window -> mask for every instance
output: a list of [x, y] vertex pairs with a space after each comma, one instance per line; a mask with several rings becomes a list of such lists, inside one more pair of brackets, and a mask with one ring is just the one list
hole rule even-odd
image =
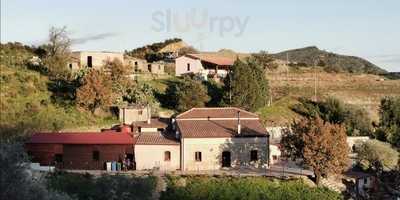
[[95, 150], [97, 151], [93, 151], [92, 153], [92, 157], [93, 161], [99, 161], [99, 157], [100, 157], [99, 151]]
[[69, 65], [70, 70], [71, 68], [72, 70], [72, 66], [73, 67], [71, 63]]
[[92, 66], [92, 56], [88, 56], [87, 59], [87, 65], [90, 69]]
[[190, 63], [187, 63], [187, 71], [190, 71]]
[[202, 161], [202, 153], [200, 152], [195, 152], [195, 161], [200, 162]]
[[63, 154], [55, 154], [55, 158], [54, 159], [55, 161], [61, 163], [59, 162], [63, 162]]
[[151, 64], [148, 64], [148, 71], [151, 72]]
[[256, 150], [251, 150], [250, 153], [250, 160], [253, 161], [257, 161], [258, 159], [258, 151]]
[[271, 156], [273, 157], [273, 160], [277, 160], [279, 158], [275, 155]]
[[164, 154], [164, 161], [170, 161], [171, 159], [171, 152], [169, 151], [165, 151]]
[[364, 178], [364, 184], [367, 184], [368, 182], [368, 178]]
[[135, 60], [134, 65], [137, 66], [138, 64], [137, 60], [136, 62]]

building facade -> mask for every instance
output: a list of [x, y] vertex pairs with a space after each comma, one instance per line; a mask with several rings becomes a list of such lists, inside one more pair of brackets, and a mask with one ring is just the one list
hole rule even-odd
[[218, 55], [198, 54], [188, 54], [183, 56], [179, 57], [175, 60], [175, 72], [176, 76], [180, 76], [186, 74], [197, 74], [205, 80], [209, 78], [221, 79], [225, 77], [232, 66], [235, 60], [231, 58]]
[[[193, 108], [177, 116], [171, 120], [156, 118], [151, 118], [151, 114], [139, 119], [136, 112], [132, 118], [125, 116], [122, 125], [103, 132], [93, 133], [36, 133], [27, 144], [27, 151], [34, 157], [33, 161], [45, 165], [54, 165], [59, 168], [68, 169], [106, 169], [106, 163], [113, 162], [123, 163], [127, 158], [133, 164], [137, 170], [153, 170], [172, 171], [176, 170], [189, 171], [231, 169], [260, 169], [267, 168], [280, 153], [279, 149], [274, 147], [269, 141], [267, 132], [261, 123], [259, 118], [256, 114], [234, 107], [224, 108]], [[141, 109], [134, 107], [135, 112]]]

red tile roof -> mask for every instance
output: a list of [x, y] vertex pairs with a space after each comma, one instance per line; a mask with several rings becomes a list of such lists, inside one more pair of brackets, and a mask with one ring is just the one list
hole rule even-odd
[[217, 65], [224, 66], [231, 66], [234, 64], [235, 60], [236, 59], [232, 59], [232, 58], [219, 55], [200, 54], [187, 54], [186, 56], [197, 59], [199, 59], [202, 61], [203, 61]]
[[115, 132], [112, 131], [108, 132], [84, 132], [74, 133], [70, 132], [60, 133], [37, 133], [33, 135], [27, 143], [35, 143], [58, 144], [134, 144], [134, 139], [129, 133]]
[[266, 131], [262, 125], [259, 120], [241, 120], [241, 132], [240, 136], [237, 132], [237, 120], [177, 120], [178, 127], [181, 134], [183, 138], [207, 138], [230, 137], [256, 137], [254, 136], [262, 137], [266, 137]]
[[137, 127], [148, 128], [166, 128], [168, 126], [167, 122], [160, 120], [162, 119], [156, 118], [152, 118], [150, 122], [150, 124], [149, 124], [146, 122], [134, 122], [133, 125]]
[[176, 139], [171, 135], [164, 134], [158, 133], [141, 133], [137, 138], [136, 144], [134, 145], [179, 145], [179, 141]]
[[237, 119], [238, 111], [240, 111], [240, 117], [243, 118], [253, 118], [258, 119], [258, 115], [238, 108], [232, 107], [219, 107], [221, 108], [215, 107], [217, 108], [193, 108], [187, 111], [180, 114], [175, 118], [180, 119], [188, 119], [205, 118], [209, 118], [207, 117], [214, 118], [228, 118]]

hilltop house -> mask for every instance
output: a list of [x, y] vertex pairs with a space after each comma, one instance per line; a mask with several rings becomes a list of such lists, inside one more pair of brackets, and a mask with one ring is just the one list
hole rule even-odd
[[114, 52], [98, 51], [76, 51], [72, 52], [72, 59], [70, 63], [68, 63], [68, 67], [73, 70], [76, 70], [80, 68], [85, 67], [99, 69], [102, 67], [107, 60], [111, 60], [118, 59], [122, 62], [124, 62], [123, 53]]
[[225, 77], [232, 66], [235, 60], [233, 58], [225, 57], [220, 55], [214, 54], [189, 54], [179, 57], [175, 61], [175, 70], [176, 76], [180, 76], [184, 74], [189, 74], [191, 73], [200, 75], [205, 81], [209, 78], [216, 78], [220, 79]]
[[126, 56], [122, 53], [117, 52], [95, 51], [73, 51], [72, 54], [72, 58], [68, 64], [68, 68], [72, 70], [77, 70], [84, 67], [99, 69], [103, 67], [106, 61], [111, 60], [118, 59], [123, 63], [132, 67], [136, 73], [143, 73], [160, 74], [164, 74], [164, 62], [158, 62], [148, 63], [146, 60], [132, 57]]
[[[226, 108], [193, 108], [179, 115], [175, 118], [168, 120], [153, 118], [148, 115], [144, 117], [124, 117], [122, 122], [129, 123], [112, 129], [97, 133], [42, 133], [34, 134], [26, 145], [28, 153], [33, 156], [33, 161], [38, 162], [43, 165], [55, 165], [59, 168], [74, 169], [105, 169], [106, 163], [113, 162], [122, 162], [127, 159], [131, 163], [135, 163], [132, 169], [143, 170], [157, 169], [167, 171], [171, 171], [179, 169], [183, 171], [204, 170], [214, 170], [224, 168], [266, 168], [273, 158], [281, 154], [274, 148], [269, 148], [268, 134], [256, 114], [238, 108], [228, 107]], [[140, 107], [131, 107], [135, 116], [140, 110], [144, 111], [147, 109]], [[151, 112], [143, 112], [149, 114]]]

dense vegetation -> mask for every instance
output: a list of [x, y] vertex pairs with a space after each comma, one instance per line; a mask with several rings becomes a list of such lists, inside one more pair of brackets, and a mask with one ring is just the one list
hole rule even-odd
[[156, 186], [156, 178], [151, 176], [149, 177], [133, 177], [121, 175], [104, 175], [97, 178], [87, 174], [76, 174], [61, 172], [57, 172], [48, 175], [47, 180], [47, 185], [49, 189], [59, 192], [67, 194], [70, 196], [80, 200], [94, 199], [99, 200], [110, 200], [114, 199], [125, 200], [133, 200], [138, 199], [142, 200], [151, 199]]
[[386, 73], [386, 71], [373, 64], [368, 61], [358, 57], [341, 55], [321, 50], [314, 46], [312, 47], [308, 47], [281, 52], [273, 55], [273, 57], [282, 60], [286, 60], [288, 55], [289, 60], [292, 64], [297, 62], [297, 66], [304, 66], [302, 67], [318, 65], [322, 67], [326, 70], [330, 72], [343, 72], [360, 73], [364, 73], [379, 74]]
[[240, 107], [251, 111], [255, 111], [264, 106], [268, 104], [269, 90], [268, 81], [265, 76], [265, 69], [260, 63], [257, 59], [248, 59], [244, 61], [237, 59], [232, 67], [232, 70], [225, 79], [224, 84], [224, 100], [223, 104]]
[[46, 188], [45, 181], [28, 172], [28, 156], [24, 152], [22, 145], [18, 145], [17, 143], [6, 143], [0, 140], [0, 163], [1, 161], [0, 170], [0, 199], [21, 200], [66, 200], [73, 199], [66, 195], [61, 192], [57, 192], [50, 189]]
[[348, 105], [339, 100], [335, 98], [330, 97], [325, 100], [316, 102], [303, 98], [298, 99], [301, 102], [292, 106], [293, 111], [307, 118], [314, 118], [319, 116], [324, 120], [334, 124], [343, 124], [346, 128], [347, 135], [352, 136], [372, 136], [372, 121], [369, 117], [367, 112], [363, 108], [352, 105]]
[[[93, 116], [89, 113], [79, 111], [70, 100], [74, 97], [64, 97], [68, 92], [62, 92], [57, 85], [58, 81], [50, 79], [48, 75], [36, 70], [32, 70], [29, 59], [34, 55], [34, 50], [30, 47], [23, 46], [18, 43], [9, 43], [7, 44], [2, 44], [1, 57], [6, 59], [1, 59], [0, 68], [0, 89], [1, 99], [0, 104], [1, 108], [0, 123], [0, 132], [1, 136], [15, 136], [39, 130], [59, 130], [65, 128], [108, 123], [112, 118], [101, 118]], [[17, 55], [18, 59], [7, 59]]]
[[179, 38], [171, 38], [173, 39], [168, 39], [162, 42], [159, 42], [148, 45], [134, 49], [129, 51], [125, 51], [126, 55], [138, 58], [145, 59], [150, 62], [156, 61], [164, 59], [166, 55], [160, 52], [159, 51], [166, 46], [173, 43], [181, 42], [183, 40]]
[[387, 141], [398, 148], [400, 148], [400, 97], [388, 97], [381, 100], [380, 111], [380, 119], [379, 128], [376, 132], [377, 138], [384, 141]]
[[161, 194], [161, 200], [201, 200], [205, 199], [214, 200], [242, 199], [251, 200], [257, 200], [261, 199], [268, 200], [304, 199], [311, 200], [313, 199], [318, 200], [322, 199], [326, 200], [341, 199], [341, 195], [325, 188], [313, 188], [306, 185], [300, 181], [285, 181], [271, 180], [264, 178], [231, 178], [227, 177], [223, 178], [203, 177], [191, 177], [185, 178], [173, 177], [169, 177], [167, 190]]

